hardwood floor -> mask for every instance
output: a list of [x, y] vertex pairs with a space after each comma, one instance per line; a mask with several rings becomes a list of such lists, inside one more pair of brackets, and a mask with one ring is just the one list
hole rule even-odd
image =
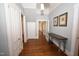
[[45, 38], [44, 35], [43, 36], [41, 32], [39, 36], [41, 37], [38, 39], [29, 39], [27, 43], [24, 44], [24, 48], [22, 52], [21, 51], [20, 56], [65, 56], [67, 55], [62, 52], [63, 51], [58, 51], [58, 49], [55, 45], [51, 43], [51, 44], [48, 43]]

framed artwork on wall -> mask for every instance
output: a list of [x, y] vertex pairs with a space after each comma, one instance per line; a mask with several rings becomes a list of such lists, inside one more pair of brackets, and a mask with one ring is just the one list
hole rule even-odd
[[54, 17], [53, 20], [53, 26], [58, 26], [58, 16], [56, 17]]
[[68, 13], [67, 12], [59, 16], [59, 26], [67, 26], [67, 21]]

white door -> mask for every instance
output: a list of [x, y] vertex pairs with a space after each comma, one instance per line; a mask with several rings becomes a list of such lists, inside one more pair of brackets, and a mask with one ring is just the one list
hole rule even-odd
[[34, 40], [37, 36], [37, 33], [36, 22], [27, 22], [27, 28], [28, 36], [27, 34], [28, 38], [29, 39], [33, 39], [34, 37]]
[[27, 31], [26, 27], [27, 29], [26, 22], [25, 16], [23, 16], [23, 20], [24, 28], [24, 41], [26, 44], [27, 40], [27, 32], [25, 31]]
[[21, 20], [20, 15], [20, 11], [18, 9], [14, 8], [11, 6], [9, 8], [10, 16], [9, 14], [11, 25], [11, 38], [12, 44], [11, 42], [12, 46], [12, 55], [19, 55], [20, 51], [21, 51], [23, 46], [22, 41], [21, 28], [21, 21], [20, 23]]

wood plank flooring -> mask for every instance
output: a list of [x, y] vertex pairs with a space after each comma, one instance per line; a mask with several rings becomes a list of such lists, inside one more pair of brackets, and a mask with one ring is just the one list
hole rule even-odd
[[65, 55], [62, 51], [58, 51], [58, 49], [55, 45], [51, 43], [51, 44], [48, 43], [45, 38], [43, 34], [42, 36], [42, 32], [41, 34], [40, 32], [39, 39], [29, 39], [27, 43], [24, 44], [24, 48], [20, 54], [20, 56], [66, 56], [66, 53]]

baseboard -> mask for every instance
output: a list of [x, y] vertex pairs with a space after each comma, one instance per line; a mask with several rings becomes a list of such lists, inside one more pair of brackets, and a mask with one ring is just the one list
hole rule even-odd
[[39, 39], [36, 37], [32, 38], [26, 38], [29, 39]]
[[27, 39], [38, 39], [38, 36], [34, 36], [36, 37], [27, 37]]
[[66, 50], [65, 49], [65, 54], [67, 54], [67, 56], [71, 56], [71, 55], [70, 51]]

